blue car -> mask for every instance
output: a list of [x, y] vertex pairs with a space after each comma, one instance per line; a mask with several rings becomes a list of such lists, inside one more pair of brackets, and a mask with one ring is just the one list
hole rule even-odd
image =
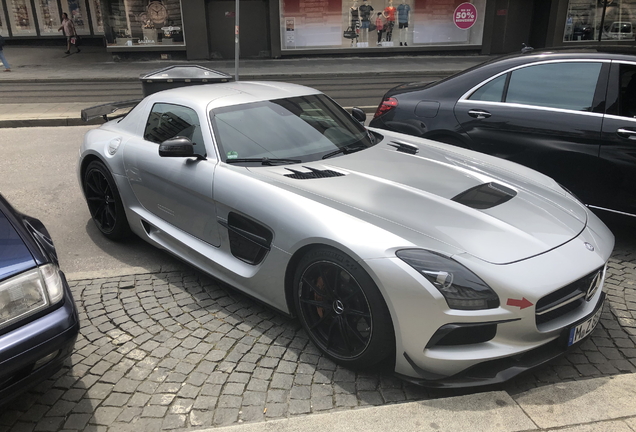
[[65, 360], [71, 355], [79, 330], [79, 320], [77, 310], [64, 274], [59, 268], [56, 252], [47, 230], [40, 221], [18, 212], [0, 194], [0, 406], [4, 405], [20, 393], [48, 378], [60, 369]]

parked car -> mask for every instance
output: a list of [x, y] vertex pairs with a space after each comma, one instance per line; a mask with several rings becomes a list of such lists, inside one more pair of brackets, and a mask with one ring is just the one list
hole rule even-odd
[[[328, 357], [347, 367], [371, 366], [386, 360], [402, 378], [428, 386], [465, 386], [500, 382], [559, 355], [588, 337], [598, 321], [605, 296], [602, 285], [615, 238], [602, 222], [573, 196], [548, 177], [507, 161], [399, 133], [364, 129], [364, 112], [355, 108], [351, 116], [326, 95], [307, 87], [275, 82], [238, 82], [171, 89], [147, 96], [125, 116], [86, 133], [78, 162], [78, 178], [97, 229], [113, 240], [132, 233], [284, 313], [297, 316], [313, 343]], [[88, 110], [95, 115], [112, 112], [112, 105]]]
[[499, 58], [437, 82], [404, 84], [390, 90], [383, 97], [370, 126], [432, 139], [507, 159], [529, 167], [548, 175], [567, 188], [593, 209], [636, 215], [636, 56], [588, 49], [536, 52]]
[[72, 295], [63, 273], [59, 268], [56, 252], [47, 230], [39, 220], [17, 212], [0, 194], [0, 407], [22, 392], [48, 378], [60, 369], [66, 359], [71, 355], [79, 330], [79, 319]]
[[604, 38], [616, 40], [634, 40], [634, 36], [632, 23], [628, 21], [615, 21], [617, 22], [612, 22], [608, 30], [604, 35]]

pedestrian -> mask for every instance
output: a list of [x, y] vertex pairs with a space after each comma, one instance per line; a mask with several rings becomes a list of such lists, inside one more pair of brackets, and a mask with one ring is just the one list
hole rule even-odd
[[9, 64], [4, 55], [3, 49], [5, 42], [4, 38], [0, 34], [0, 59], [5, 67], [4, 72], [11, 72], [11, 69]]
[[63, 30], [63, 32], [66, 36], [67, 40], [67, 49], [64, 54], [70, 54], [70, 48], [72, 43], [72, 39], [74, 40], [73, 45], [74, 43], [76, 50], [77, 48], [77, 53], [81, 52], [76, 43], [78, 37], [73, 23], [68, 17], [67, 13], [63, 13], [62, 25], [58, 29], [58, 31]]

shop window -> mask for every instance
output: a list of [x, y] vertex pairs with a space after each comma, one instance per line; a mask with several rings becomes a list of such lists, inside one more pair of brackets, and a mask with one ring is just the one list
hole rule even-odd
[[13, 36], [35, 36], [37, 35], [35, 26], [34, 15], [30, 0], [11, 0], [7, 2], [10, 19], [12, 20], [11, 24]]
[[633, 19], [636, 19], [636, 0], [569, 0], [564, 33], [564, 42], [597, 41], [634, 41]]
[[281, 12], [281, 42], [283, 50], [331, 48], [392, 48], [402, 46], [441, 45], [479, 45], [482, 41], [484, 16], [486, 0], [476, 0], [469, 2], [462, 0], [279, 0]]
[[180, 0], [103, 0], [104, 33], [109, 47], [142, 47], [150, 45], [185, 45]]
[[580, 111], [591, 111], [595, 91], [602, 64], [593, 62], [563, 62], [531, 66], [516, 70], [512, 72], [506, 96], [506, 102], [544, 107], [557, 108]]
[[93, 28], [93, 32], [96, 34], [104, 34], [104, 19], [101, 4], [101, 0], [89, 0], [89, 5], [91, 17]]
[[69, 17], [72, 21], [75, 27], [76, 32], [81, 35], [90, 35], [90, 29], [88, 21], [88, 16], [86, 12], [86, 7], [85, 0], [62, 0], [62, 10], [67, 13]]
[[58, 30], [61, 24], [58, 2], [57, 0], [37, 0], [35, 3], [39, 27], [40, 36], [60, 36], [60, 32]]

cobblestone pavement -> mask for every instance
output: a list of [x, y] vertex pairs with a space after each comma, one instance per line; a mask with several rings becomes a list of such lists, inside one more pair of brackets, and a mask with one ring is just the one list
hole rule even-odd
[[[17, 399], [0, 414], [0, 431], [48, 431], [71, 430], [98, 431], [154, 430], [223, 425], [321, 412], [455, 395], [462, 391], [432, 391], [402, 382], [386, 374], [354, 371], [339, 367], [321, 355], [309, 341], [297, 322], [287, 318], [229, 288], [193, 271], [147, 274], [118, 278], [72, 281], [71, 285], [80, 313], [82, 327], [75, 351], [68, 365], [48, 381]], [[636, 371], [636, 246], [618, 246], [609, 264], [607, 281], [608, 296], [601, 322], [590, 340], [569, 355], [501, 387], [512, 394], [546, 384]]]

